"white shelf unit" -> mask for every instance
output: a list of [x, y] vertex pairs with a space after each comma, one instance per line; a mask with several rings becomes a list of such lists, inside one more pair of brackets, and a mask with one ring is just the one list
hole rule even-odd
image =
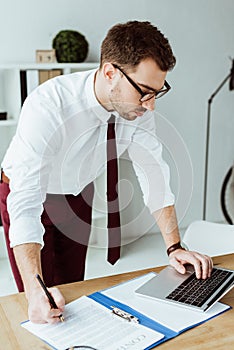
[[[21, 106], [21, 100], [20, 71], [34, 71], [53, 70], [60, 69], [62, 72], [62, 74], [68, 74], [73, 72], [82, 71], [98, 68], [98, 62], [85, 62], [83, 63], [53, 63], [45, 64], [32, 63], [0, 64], [0, 111], [6, 111], [8, 115], [8, 121], [17, 120], [20, 112]], [[0, 121], [0, 125], [6, 126], [8, 124], [4, 121]], [[9, 127], [13, 124], [9, 123]]]
[[16, 126], [17, 124], [17, 120], [11, 119], [7, 119], [9, 120], [0, 120], [0, 127], [3, 126]]
[[43, 70], [58, 69], [74, 71], [82, 71], [97, 68], [99, 64], [98, 62], [92, 62], [72, 63], [36, 63], [33, 62], [29, 63], [12, 63], [0, 64], [0, 69], [2, 70], [9, 69], [28, 70], [32, 69]]

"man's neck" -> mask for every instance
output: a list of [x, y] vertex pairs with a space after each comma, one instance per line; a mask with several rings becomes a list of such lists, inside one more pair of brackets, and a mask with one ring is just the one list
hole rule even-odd
[[94, 93], [97, 100], [99, 104], [109, 112], [113, 111], [112, 105], [110, 101], [109, 100], [107, 92], [105, 88], [105, 85], [102, 78], [100, 70], [99, 70], [95, 73], [94, 82]]

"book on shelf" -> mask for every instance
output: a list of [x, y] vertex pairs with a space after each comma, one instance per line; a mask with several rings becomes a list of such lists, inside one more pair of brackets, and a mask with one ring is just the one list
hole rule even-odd
[[20, 73], [20, 82], [21, 98], [21, 106], [22, 106], [27, 96], [27, 79], [26, 72], [25, 70], [21, 70]]
[[62, 75], [62, 70], [60, 69], [54, 69], [52, 70], [39, 70], [39, 84], [41, 84], [48, 80], [57, 76]]

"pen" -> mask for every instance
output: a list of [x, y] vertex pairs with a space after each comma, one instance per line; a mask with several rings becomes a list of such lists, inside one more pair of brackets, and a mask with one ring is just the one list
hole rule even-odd
[[[52, 308], [57, 309], [58, 309], [58, 307], [55, 302], [53, 297], [52, 296], [49, 292], [46, 286], [42, 280], [39, 274], [37, 274], [36, 277], [45, 293], [48, 298], [49, 301]], [[64, 318], [62, 314], [61, 314], [58, 316], [61, 322], [64, 322]]]

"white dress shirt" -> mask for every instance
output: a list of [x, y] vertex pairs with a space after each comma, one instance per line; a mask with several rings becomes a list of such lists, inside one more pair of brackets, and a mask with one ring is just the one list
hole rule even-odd
[[[10, 145], [1, 165], [5, 173], [10, 179], [10, 193], [7, 201], [10, 218], [10, 235], [11, 247], [24, 243], [35, 242], [40, 243], [43, 247], [43, 240], [44, 228], [41, 222], [41, 215], [43, 211], [43, 204], [47, 193], [58, 194], [79, 194], [85, 186], [94, 180], [104, 171], [106, 164], [106, 142], [107, 122], [111, 114], [97, 102], [94, 92], [94, 82], [95, 70], [59, 76], [49, 80], [34, 90], [28, 97], [23, 105], [16, 133]], [[135, 121], [127, 121], [116, 114], [116, 132], [117, 152], [119, 157], [127, 150], [140, 184], [143, 194], [145, 203], [152, 212], [164, 207], [174, 204], [174, 198], [169, 185], [169, 170], [161, 155], [162, 147], [156, 136], [155, 127], [154, 113], [147, 111], [142, 117], [138, 117]]]

